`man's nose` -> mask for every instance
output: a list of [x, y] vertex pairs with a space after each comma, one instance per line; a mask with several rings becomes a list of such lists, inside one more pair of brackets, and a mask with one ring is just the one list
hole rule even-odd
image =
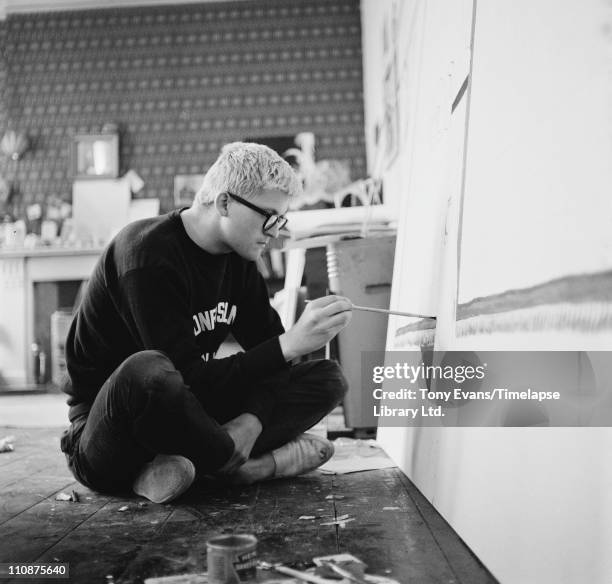
[[267, 230], [266, 229], [265, 234], [275, 239], [279, 237], [280, 231], [278, 224], [275, 224]]

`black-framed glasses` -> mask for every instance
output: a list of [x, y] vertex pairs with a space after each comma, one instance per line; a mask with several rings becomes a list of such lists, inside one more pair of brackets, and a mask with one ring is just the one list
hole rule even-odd
[[287, 225], [288, 220], [285, 216], [269, 212], [255, 205], [239, 196], [227, 191], [227, 195], [236, 201], [265, 217], [265, 219], [262, 228], [263, 233], [267, 235], [269, 231], [275, 227], [277, 227], [279, 231]]

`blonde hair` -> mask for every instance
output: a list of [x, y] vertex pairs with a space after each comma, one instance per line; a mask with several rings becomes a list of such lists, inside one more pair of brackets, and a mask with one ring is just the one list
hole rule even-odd
[[261, 144], [240, 142], [228, 143], [223, 147], [219, 156], [207, 172], [200, 188], [195, 196], [194, 204], [209, 204], [213, 202], [216, 195], [227, 191], [245, 198], [251, 198], [258, 195], [265, 189], [276, 189], [290, 196], [300, 195], [301, 187], [300, 182], [294, 171], [286, 161], [270, 148]]

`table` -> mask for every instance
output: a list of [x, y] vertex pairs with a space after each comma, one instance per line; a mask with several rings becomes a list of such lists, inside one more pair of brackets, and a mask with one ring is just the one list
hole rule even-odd
[[[296, 316], [297, 296], [307, 261], [305, 251], [324, 247], [329, 291], [349, 297], [353, 304], [385, 309], [389, 308], [396, 236], [388, 231], [364, 238], [348, 234], [336, 234], [286, 242], [287, 260], [284, 299], [279, 311], [285, 329], [292, 327]], [[344, 400], [344, 413], [346, 427], [355, 429], [356, 433], [365, 435], [378, 424], [373, 409], [375, 401], [372, 395], [373, 386], [370, 379], [364, 379], [361, 368], [362, 353], [366, 351], [385, 351], [388, 316], [380, 313], [355, 312], [350, 325], [337, 335], [338, 358], [349, 384], [349, 391]]]

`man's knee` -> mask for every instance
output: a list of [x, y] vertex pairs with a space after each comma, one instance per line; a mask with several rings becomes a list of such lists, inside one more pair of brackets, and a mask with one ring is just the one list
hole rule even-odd
[[329, 399], [331, 405], [338, 405], [344, 398], [348, 390], [348, 383], [341, 368], [337, 362], [330, 360], [324, 359], [316, 362], [315, 377], [320, 386], [326, 393]]
[[163, 376], [166, 370], [174, 367], [171, 361], [163, 352], [155, 350], [144, 350], [131, 355], [119, 366], [118, 371], [122, 376], [138, 379], [149, 378], [155, 378], [161, 375]]
[[120, 366], [116, 372], [123, 382], [128, 382], [132, 389], [140, 390], [146, 393], [162, 393], [167, 397], [180, 392], [184, 387], [182, 376], [176, 369], [169, 357], [159, 350], [146, 350], [134, 354], [127, 358]]

